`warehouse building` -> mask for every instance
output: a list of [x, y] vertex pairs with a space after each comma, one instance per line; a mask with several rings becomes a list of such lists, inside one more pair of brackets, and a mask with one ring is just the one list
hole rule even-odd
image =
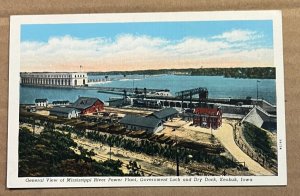
[[63, 107], [52, 107], [54, 108], [50, 109], [50, 115], [60, 117], [71, 119], [72, 118], [77, 118], [79, 116], [80, 112], [81, 111], [75, 108]]
[[148, 132], [155, 133], [160, 131], [164, 128], [163, 127], [162, 121], [154, 117], [146, 117], [134, 115], [126, 115], [125, 117], [120, 120], [120, 124], [122, 124], [128, 130], [136, 131], [139, 130], [143, 130]]
[[71, 103], [67, 100], [64, 100], [60, 101], [53, 101], [52, 104], [54, 106], [65, 106], [70, 104]]
[[153, 116], [158, 119], [163, 121], [167, 121], [171, 119], [172, 119], [177, 116], [179, 112], [176, 109], [172, 108], [165, 108], [159, 111], [157, 111], [151, 114], [151, 116]]
[[97, 98], [89, 97], [79, 97], [74, 103], [69, 106], [77, 109], [81, 111], [81, 114], [85, 114], [96, 113], [101, 111], [104, 110], [104, 102], [103, 102]]

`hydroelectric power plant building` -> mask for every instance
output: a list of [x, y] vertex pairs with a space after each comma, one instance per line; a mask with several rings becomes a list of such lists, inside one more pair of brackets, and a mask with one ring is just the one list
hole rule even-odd
[[30, 72], [32, 73], [26, 72], [24, 72], [20, 74], [21, 80], [22, 81], [20, 81], [22, 85], [28, 85], [47, 86], [83, 86], [87, 84], [88, 80], [87, 73], [81, 72]]

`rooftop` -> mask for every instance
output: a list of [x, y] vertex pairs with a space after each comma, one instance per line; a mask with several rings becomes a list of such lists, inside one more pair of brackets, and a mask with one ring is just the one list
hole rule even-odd
[[46, 98], [41, 98], [43, 99], [35, 99], [35, 103], [45, 102], [48, 101]]
[[122, 124], [133, 125], [142, 127], [146, 127], [153, 128], [157, 127], [161, 120], [158, 119], [153, 117], [145, 117], [134, 115], [126, 115], [125, 117], [120, 120], [121, 125]]
[[52, 107], [54, 108], [50, 109], [50, 112], [64, 113], [68, 114], [75, 110], [76, 111], [80, 112], [78, 109], [69, 107]]
[[217, 108], [202, 108], [198, 107], [200, 108], [196, 108], [194, 113], [199, 115], [203, 115], [216, 116], [221, 114], [220, 110]]
[[269, 114], [260, 107], [259, 106], [255, 106], [245, 117], [243, 120], [244, 121], [248, 122], [258, 127], [262, 127], [264, 123], [269, 122], [276, 123], [276, 115], [271, 115]]
[[85, 109], [91, 107], [95, 102], [99, 100], [101, 102], [103, 102], [98, 99], [99, 98], [87, 97], [79, 97], [76, 102], [74, 102], [71, 106], [78, 109]]
[[56, 104], [65, 104], [70, 102], [67, 100], [63, 100], [61, 101], [54, 101], [51, 103]]
[[163, 119], [173, 115], [178, 114], [178, 111], [176, 109], [172, 108], [165, 108], [159, 111], [154, 112], [152, 115], [159, 119]]
[[87, 72], [21, 72], [20, 74], [22, 75], [23, 73], [23, 75], [28, 74], [87, 74]]

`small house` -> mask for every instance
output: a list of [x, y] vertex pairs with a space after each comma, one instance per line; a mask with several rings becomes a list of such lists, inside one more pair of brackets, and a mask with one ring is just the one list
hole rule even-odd
[[50, 109], [50, 115], [60, 117], [71, 119], [72, 118], [77, 118], [79, 115], [80, 114], [80, 110], [76, 109], [77, 108], [63, 107], [52, 107], [54, 108]]
[[35, 99], [35, 106], [40, 107], [47, 107], [48, 105], [48, 100], [44, 98], [42, 99]]

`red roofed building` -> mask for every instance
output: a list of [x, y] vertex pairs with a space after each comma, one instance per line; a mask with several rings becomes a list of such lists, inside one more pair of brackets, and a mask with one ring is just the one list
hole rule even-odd
[[216, 129], [222, 125], [222, 112], [220, 107], [216, 108], [210, 107], [198, 107], [194, 109], [193, 123], [194, 125], [198, 125], [202, 127], [211, 128]]
[[86, 114], [98, 112], [103, 110], [104, 108], [104, 103], [100, 100], [97, 98], [83, 97], [79, 97], [77, 101], [73, 103], [70, 107], [72, 107], [80, 110], [81, 112], [81, 114]]

